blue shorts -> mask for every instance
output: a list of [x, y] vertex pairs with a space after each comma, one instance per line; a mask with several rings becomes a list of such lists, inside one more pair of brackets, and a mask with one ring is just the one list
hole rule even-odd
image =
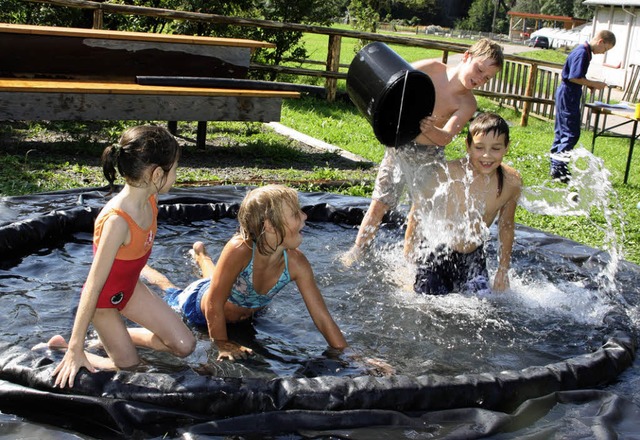
[[165, 290], [165, 295], [164, 299], [173, 309], [182, 313], [189, 323], [194, 326], [207, 326], [207, 322], [200, 305], [203, 295], [209, 288], [211, 280], [208, 278], [203, 278], [192, 283], [183, 290], [176, 288], [169, 288]]
[[472, 252], [465, 254], [439, 247], [418, 265], [414, 289], [416, 293], [439, 295], [454, 292], [469, 292], [478, 293], [490, 290], [486, 262], [486, 258], [482, 245]]

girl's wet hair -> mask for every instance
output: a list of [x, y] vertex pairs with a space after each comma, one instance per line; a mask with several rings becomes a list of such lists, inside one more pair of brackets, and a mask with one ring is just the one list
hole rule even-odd
[[112, 188], [117, 177], [116, 169], [129, 185], [138, 185], [144, 182], [145, 174], [149, 167], [158, 166], [167, 174], [179, 158], [180, 152], [180, 145], [167, 129], [157, 126], [144, 125], [132, 127], [124, 131], [120, 138], [119, 143], [107, 147], [102, 154], [103, 173]]
[[300, 208], [297, 191], [291, 188], [281, 185], [268, 185], [251, 190], [245, 197], [241, 205], [237, 216], [239, 223], [239, 229], [238, 233], [243, 240], [255, 242], [258, 252], [264, 255], [269, 255], [275, 251], [275, 247], [271, 247], [266, 241], [266, 237], [264, 233], [265, 223], [268, 220], [275, 230], [278, 241], [276, 247], [282, 243], [286, 234], [286, 206], [297, 212]]
[[[510, 140], [509, 135], [509, 127], [506, 121], [500, 116], [494, 113], [481, 113], [472, 120], [469, 126], [466, 143], [470, 147], [473, 143], [473, 137], [480, 135], [494, 134], [497, 137], [503, 134], [505, 148], [509, 145]], [[497, 169], [498, 186], [497, 195], [499, 197], [502, 191], [504, 179], [504, 173], [501, 164]]]

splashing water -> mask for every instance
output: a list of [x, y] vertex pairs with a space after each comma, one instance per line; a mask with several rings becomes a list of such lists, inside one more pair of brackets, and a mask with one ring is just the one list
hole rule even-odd
[[404, 155], [399, 155], [399, 167], [407, 178], [409, 192], [413, 203], [409, 219], [407, 238], [407, 255], [419, 262], [433, 253], [440, 253], [443, 246], [464, 253], [470, 252], [482, 245], [489, 237], [489, 229], [485, 221], [485, 202], [488, 196], [490, 176], [475, 175], [467, 159], [457, 161], [452, 165], [435, 162], [412, 167]]
[[603, 160], [593, 155], [584, 148], [580, 147], [573, 150], [569, 157], [569, 167], [571, 171], [571, 179], [566, 186], [552, 188], [550, 180], [541, 185], [524, 187], [519, 204], [528, 211], [535, 214], [561, 216], [580, 216], [590, 218], [595, 214], [601, 214], [605, 222], [604, 227], [593, 221], [593, 227], [603, 232], [603, 248], [610, 256], [610, 260], [606, 266], [598, 275], [600, 286], [607, 291], [615, 290], [613, 284], [618, 265], [623, 256], [622, 243], [624, 239], [623, 227], [624, 223], [623, 212], [617, 195], [610, 181], [610, 172], [605, 168]]
[[[416, 208], [413, 214], [421, 228], [414, 235], [424, 238], [413, 257], [420, 258], [433, 251], [438, 244], [447, 243], [453, 248], [461, 248], [465, 243], [472, 249], [485, 242], [490, 236], [490, 226], [483, 223], [485, 193], [475, 191], [471, 193], [473, 174], [469, 166], [464, 176], [453, 177], [449, 172], [449, 168], [441, 164], [430, 164], [416, 167], [399, 154], [398, 173], [405, 176], [411, 198]], [[590, 219], [595, 216], [604, 218], [604, 227], [592, 220], [593, 227], [601, 231], [603, 236], [603, 250], [611, 256], [606, 265], [597, 276], [597, 282], [603, 291], [612, 293], [616, 291], [614, 278], [619, 264], [623, 257], [622, 243], [624, 239], [623, 228], [624, 224], [623, 213], [617, 195], [610, 181], [610, 173], [604, 166], [603, 160], [593, 155], [583, 148], [575, 148], [570, 156], [571, 181], [566, 185], [560, 186], [548, 179], [542, 185], [524, 186], [519, 202], [520, 206], [533, 214], [561, 216], [580, 216]], [[425, 247], [425, 240], [430, 243]]]

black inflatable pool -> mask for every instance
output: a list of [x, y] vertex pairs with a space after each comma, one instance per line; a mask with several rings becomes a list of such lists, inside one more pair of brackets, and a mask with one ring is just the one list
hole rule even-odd
[[[14, 432], [27, 432], [36, 422], [56, 426], [68, 433], [78, 432], [101, 438], [126, 437], [151, 437], [176, 438], [185, 433], [217, 436], [246, 434], [272, 436], [368, 438], [410, 438], [424, 434], [438, 438], [478, 438], [501, 433], [503, 438], [549, 433], [580, 437], [582, 433], [545, 418], [563, 420], [563, 406], [577, 408], [573, 415], [590, 420], [594, 405], [599, 408], [598, 417], [584, 426], [599, 427], [622, 436], [640, 428], [637, 405], [604, 389], [634, 363], [637, 330], [628, 310], [637, 308], [640, 291], [640, 267], [623, 262], [618, 273], [619, 284], [626, 287], [619, 301], [601, 318], [592, 351], [551, 363], [514, 370], [449, 375], [432, 373], [417, 375], [399, 374], [392, 376], [318, 374], [308, 378], [295, 375], [268, 378], [201, 375], [192, 370], [129, 372], [82, 374], [73, 390], [53, 389], [50, 374], [56, 360], [48, 352], [32, 352], [29, 345], [18, 340], [0, 340], [0, 412], [23, 417], [22, 421], [3, 424]], [[98, 189], [3, 199], [0, 204], [0, 284], [0, 307], [9, 326], [46, 326], [44, 316], [32, 321], [20, 310], [21, 299], [10, 298], [16, 278], [10, 275], [27, 255], [48, 254], [43, 249], [59, 248], [75, 234], [91, 232], [93, 220], [103, 202], [104, 191]], [[161, 199], [160, 222], [172, 224], [233, 218], [247, 187], [220, 187], [176, 190]], [[516, 238], [519, 253], [536, 254], [540, 263], [551, 254], [586, 273], [596, 273], [607, 255], [558, 237], [519, 227]], [[323, 193], [301, 194], [301, 201], [310, 223], [341, 224], [346, 234], [354, 234], [369, 200]], [[390, 227], [403, 216], [395, 214], [388, 218]], [[636, 382], [638, 373], [628, 373]], [[43, 292], [28, 292], [35, 297]]]

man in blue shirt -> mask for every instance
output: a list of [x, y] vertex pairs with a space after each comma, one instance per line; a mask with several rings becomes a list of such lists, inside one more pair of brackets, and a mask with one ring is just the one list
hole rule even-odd
[[571, 175], [567, 166], [570, 152], [578, 142], [580, 136], [581, 118], [580, 106], [583, 86], [586, 86], [593, 90], [601, 90], [606, 86], [606, 82], [590, 80], [585, 77], [593, 54], [602, 54], [614, 47], [616, 42], [615, 34], [607, 30], [601, 30], [588, 42], [581, 43], [570, 53], [563, 67], [561, 76], [562, 80], [556, 91], [555, 137], [551, 149], [551, 177], [567, 184]]

